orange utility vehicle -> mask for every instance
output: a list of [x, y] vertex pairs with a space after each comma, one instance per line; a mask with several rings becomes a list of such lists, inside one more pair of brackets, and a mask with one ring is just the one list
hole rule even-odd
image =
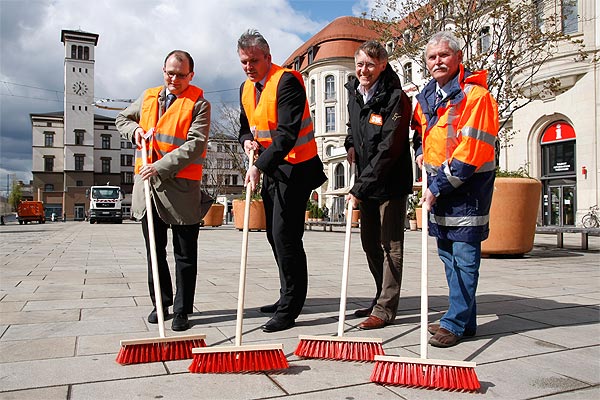
[[17, 209], [17, 217], [19, 224], [21, 224], [36, 221], [42, 224], [46, 222], [45, 216], [43, 202], [39, 201], [23, 201], [18, 204]]

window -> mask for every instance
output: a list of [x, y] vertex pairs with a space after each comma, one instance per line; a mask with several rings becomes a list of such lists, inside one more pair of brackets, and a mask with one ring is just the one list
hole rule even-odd
[[310, 104], [314, 104], [315, 100], [315, 96], [316, 86], [315, 81], [313, 78], [310, 82], [310, 91], [309, 98]]
[[403, 65], [403, 82], [404, 84], [408, 84], [412, 82], [412, 64], [413, 63], [409, 62]]
[[104, 149], [110, 149], [110, 142], [111, 136], [109, 135], [101, 135], [101, 141], [102, 139], [101, 148]]
[[480, 30], [477, 45], [477, 49], [479, 53], [485, 53], [489, 51], [491, 47], [491, 42], [490, 27], [485, 27]]
[[333, 75], [329, 75], [325, 77], [325, 100], [334, 100], [336, 95], [335, 90], [335, 79]]
[[232, 179], [232, 183], [230, 183], [234, 186], [237, 186], [238, 184], [238, 177], [237, 175], [233, 175], [231, 177]]
[[44, 156], [44, 171], [47, 172], [53, 172], [54, 160], [54, 156]]
[[307, 52], [308, 60], [308, 65], [312, 64], [314, 60], [315, 53], [315, 49], [314, 47], [310, 47]]
[[45, 184], [44, 187], [44, 191], [47, 192], [53, 192], [54, 190], [54, 185], [52, 184]]
[[121, 175], [121, 179], [122, 183], [129, 184], [133, 183], [133, 173], [131, 172], [122, 172]]
[[89, 47], [87, 46], [84, 47], [83, 59], [85, 60], [89, 60]]
[[78, 46], [77, 49], [77, 58], [79, 59], [83, 59], [83, 46]]
[[74, 154], [75, 166], [75, 170], [78, 171], [83, 171], [85, 155], [81, 154], [76, 154], [75, 156]]
[[217, 159], [216, 162], [216, 168], [223, 168], [223, 159]]
[[47, 122], [46, 125], [48, 127], [52, 127], [52, 123], [51, 122]]
[[563, 33], [568, 34], [574, 33], [578, 32], [578, 0], [562, 0], [562, 29]]
[[294, 68], [296, 71], [300, 71], [301, 67], [301, 59], [300, 57], [296, 57], [294, 63]]
[[121, 154], [121, 166], [132, 166], [133, 164], [133, 156], [131, 155]]
[[345, 172], [343, 164], [339, 163], [335, 168], [334, 173], [334, 189], [339, 189], [344, 187], [345, 185]]
[[77, 47], [76, 45], [72, 45], [71, 48], [71, 58], [75, 59], [76, 57], [77, 59]]
[[102, 173], [111, 173], [111, 158], [102, 158], [101, 161], [102, 169]]
[[334, 147], [333, 145], [328, 145], [326, 148], [325, 154], [330, 157], [332, 154]]
[[76, 186], [80, 187], [83, 186], [83, 181], [81, 180], [77, 180], [76, 182]]
[[534, 0], [535, 10], [534, 21], [534, 25], [537, 29], [538, 31], [543, 32], [545, 31], [544, 24], [544, 0]]
[[232, 161], [229, 159], [225, 159], [224, 162], [224, 168], [227, 169], [231, 169], [232, 167]]
[[53, 147], [54, 137], [54, 132], [50, 132], [46, 131], [48, 132], [44, 132], [45, 142], [45, 147]]
[[326, 127], [325, 131], [328, 132], [334, 132], [336, 128], [335, 123], [335, 108], [333, 107], [326, 107]]
[[76, 130], [74, 131], [75, 135], [75, 145], [83, 145], [84, 143], [84, 137], [85, 131], [83, 130]]

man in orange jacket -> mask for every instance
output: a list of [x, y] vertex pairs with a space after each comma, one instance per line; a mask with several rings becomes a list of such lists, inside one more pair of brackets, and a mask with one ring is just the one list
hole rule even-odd
[[412, 125], [415, 130], [415, 145], [418, 164], [425, 168], [428, 185], [421, 202], [430, 213], [428, 223], [430, 234], [437, 238], [438, 253], [444, 265], [449, 289], [449, 307], [439, 324], [429, 324], [429, 331], [433, 336], [428, 343], [437, 347], [451, 347], [464, 337], [474, 336], [477, 328], [476, 317], [476, 294], [481, 256], [481, 242], [487, 238], [489, 231], [489, 213], [495, 176], [495, 162], [494, 151], [499, 122], [497, 104], [487, 89], [487, 71], [469, 72], [462, 64], [462, 51], [456, 38], [450, 32], [439, 32], [432, 37], [426, 46], [425, 57], [427, 67], [433, 78], [417, 97], [418, 103], [414, 112]]
[[259, 154], [254, 164], [247, 172], [245, 179], [247, 190], [255, 191], [263, 174], [261, 194], [265, 206], [267, 238], [271, 246], [279, 271], [281, 286], [278, 301], [260, 308], [261, 312], [274, 314], [272, 318], [262, 326], [263, 332], [278, 332], [293, 327], [306, 299], [308, 283], [307, 258], [303, 247], [304, 219], [306, 204], [312, 191], [326, 181], [322, 163], [317, 153], [313, 124], [311, 119], [302, 77], [297, 71], [289, 70], [272, 63], [269, 45], [262, 35], [254, 30], [249, 30], [239, 38], [237, 50], [242, 67], [248, 78], [240, 87], [241, 104], [239, 140], [247, 155], [252, 150]]

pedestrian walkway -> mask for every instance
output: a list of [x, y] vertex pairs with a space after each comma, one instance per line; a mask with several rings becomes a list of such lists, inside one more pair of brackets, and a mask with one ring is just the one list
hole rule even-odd
[[[295, 328], [272, 334], [263, 333], [258, 327], [269, 319], [257, 307], [276, 301], [280, 281], [264, 232], [250, 232], [243, 344], [283, 344], [291, 367], [271, 373], [233, 374], [192, 374], [187, 371], [190, 360], [122, 366], [115, 362], [120, 340], [158, 336], [158, 328], [145, 320], [152, 307], [148, 296], [145, 252], [140, 224], [128, 221], [120, 225], [71, 222], [0, 226], [0, 399], [80, 400], [85, 399], [359, 399], [535, 399], [600, 399], [600, 238], [590, 236], [589, 251], [579, 250], [579, 237], [565, 235], [565, 248], [557, 249], [555, 237], [538, 234], [534, 250], [521, 259], [484, 258], [478, 294], [479, 335], [447, 350], [429, 347], [429, 358], [474, 361], [482, 387], [480, 394], [456, 393], [370, 384], [373, 363], [299, 359], [293, 353], [300, 335], [336, 335], [344, 241], [344, 232], [305, 231], [305, 245], [309, 261], [310, 281], [308, 300]], [[199, 268], [195, 306], [190, 333], [205, 333], [208, 346], [234, 344], [241, 233], [229, 225], [215, 228], [201, 228], [199, 239]], [[354, 310], [368, 305], [375, 291], [357, 233], [352, 236], [346, 336], [381, 337], [387, 355], [418, 357], [419, 343], [420, 232], [406, 232], [405, 264], [399, 314], [395, 324], [373, 331], [358, 331]], [[430, 275], [430, 322], [439, 319], [447, 306], [445, 278], [431, 238], [429, 243]], [[167, 337], [175, 334], [166, 321]]]

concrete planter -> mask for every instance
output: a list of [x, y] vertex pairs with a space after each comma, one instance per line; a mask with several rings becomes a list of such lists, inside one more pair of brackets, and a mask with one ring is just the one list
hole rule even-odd
[[225, 208], [223, 204], [217, 203], [212, 204], [207, 213], [203, 218], [204, 226], [211, 226], [216, 227], [222, 225], [224, 217], [224, 210]]
[[531, 178], [512, 178], [496, 177], [490, 213], [490, 235], [482, 244], [482, 255], [522, 255], [532, 250], [534, 241], [538, 210], [540, 205], [541, 189], [541, 182]]
[[422, 209], [421, 207], [417, 207], [416, 209], [415, 207], [416, 219], [416, 229], [422, 229]]
[[[266, 230], [266, 218], [263, 201], [261, 200], [252, 200], [250, 206], [249, 230]], [[245, 200], [233, 200], [232, 204], [233, 208], [234, 226], [239, 230], [243, 230], [243, 226], [245, 211]]]

